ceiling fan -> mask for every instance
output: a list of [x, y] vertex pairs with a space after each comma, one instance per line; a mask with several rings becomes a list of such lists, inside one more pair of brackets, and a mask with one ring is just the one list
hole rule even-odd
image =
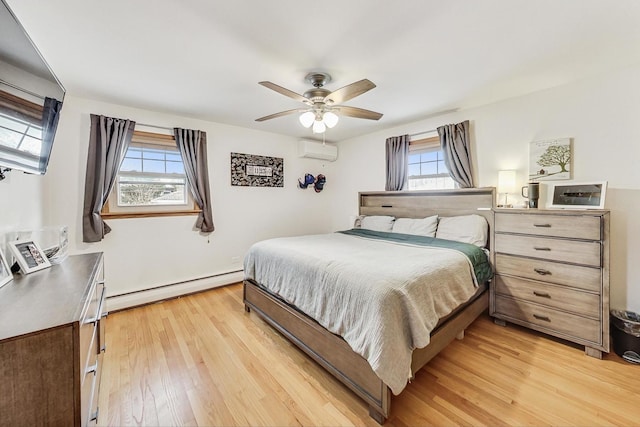
[[312, 72], [305, 77], [305, 81], [309, 82], [314, 88], [308, 90], [302, 95], [268, 81], [259, 82], [259, 84], [300, 102], [304, 103], [306, 107], [284, 111], [259, 118], [255, 120], [260, 122], [295, 113], [302, 113], [299, 118], [301, 124], [307, 128], [313, 126], [313, 133], [323, 133], [327, 127], [332, 128], [338, 123], [338, 115], [371, 120], [379, 120], [383, 114], [361, 108], [345, 106], [341, 104], [376, 87], [376, 85], [367, 79], [358, 81], [332, 92], [322, 86], [331, 81], [331, 77], [328, 73]]

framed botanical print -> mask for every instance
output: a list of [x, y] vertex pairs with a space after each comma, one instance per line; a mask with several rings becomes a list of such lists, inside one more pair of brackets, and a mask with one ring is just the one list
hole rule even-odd
[[572, 147], [570, 138], [539, 141], [530, 142], [529, 168], [529, 181], [560, 180], [571, 179], [572, 167]]

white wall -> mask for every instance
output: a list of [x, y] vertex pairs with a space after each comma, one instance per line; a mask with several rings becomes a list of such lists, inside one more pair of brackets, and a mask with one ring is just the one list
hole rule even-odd
[[390, 136], [416, 133], [433, 129], [443, 124], [470, 120], [477, 186], [496, 186], [498, 169], [517, 169], [519, 185], [524, 185], [527, 180], [529, 141], [566, 137], [573, 137], [573, 177], [575, 181], [608, 180], [606, 208], [611, 210], [611, 306], [640, 312], [640, 263], [637, 259], [640, 247], [640, 169], [637, 165], [640, 159], [640, 78], [640, 65], [590, 79], [486, 106], [453, 113], [345, 141], [339, 143], [340, 155], [335, 179], [340, 182], [333, 206], [332, 229], [345, 228], [349, 215], [357, 214], [357, 191], [384, 190], [385, 175], [384, 140]]
[[[110, 296], [242, 269], [241, 261], [250, 245], [259, 240], [272, 237], [324, 232], [328, 231], [329, 202], [336, 187], [332, 185], [334, 164], [297, 157], [297, 140], [289, 137], [127, 107], [67, 96], [65, 101], [48, 171], [44, 178], [44, 222], [48, 225], [67, 224], [69, 228], [71, 253], [104, 251]], [[90, 113], [134, 120], [139, 123], [168, 127], [183, 127], [207, 131], [209, 170], [215, 230], [208, 238], [192, 230], [196, 216], [107, 220], [112, 230], [101, 243], [82, 243], [82, 215], [87, 148], [90, 124]], [[284, 158], [285, 188], [231, 187], [230, 182], [230, 154], [236, 152]], [[327, 174], [327, 184], [321, 193], [297, 188], [297, 179], [306, 172]], [[15, 218], [22, 214], [21, 203], [32, 199], [26, 195], [14, 198]], [[239, 257], [240, 262], [234, 262], [231, 257]]]
[[42, 200], [42, 189], [44, 178], [43, 176], [26, 174], [16, 171], [5, 172], [5, 179], [0, 182], [0, 199], [2, 208], [0, 210], [0, 234], [10, 231], [14, 231], [20, 229], [29, 229], [36, 228], [42, 225], [42, 217], [43, 213]]

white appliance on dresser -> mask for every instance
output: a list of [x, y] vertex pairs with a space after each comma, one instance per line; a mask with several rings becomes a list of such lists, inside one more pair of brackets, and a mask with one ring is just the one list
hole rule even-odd
[[495, 209], [494, 245], [496, 254], [495, 263], [496, 275], [491, 287], [490, 298], [490, 315], [494, 317], [496, 323], [504, 325], [507, 321], [583, 345], [587, 355], [602, 358], [602, 352], [609, 352], [609, 210], [571, 210]]

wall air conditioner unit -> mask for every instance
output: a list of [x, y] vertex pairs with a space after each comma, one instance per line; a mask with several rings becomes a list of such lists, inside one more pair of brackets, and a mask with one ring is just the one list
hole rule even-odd
[[323, 160], [334, 161], [337, 159], [338, 151], [337, 145], [325, 144], [319, 142], [308, 140], [300, 140], [298, 143], [298, 151], [299, 157], [319, 159]]

